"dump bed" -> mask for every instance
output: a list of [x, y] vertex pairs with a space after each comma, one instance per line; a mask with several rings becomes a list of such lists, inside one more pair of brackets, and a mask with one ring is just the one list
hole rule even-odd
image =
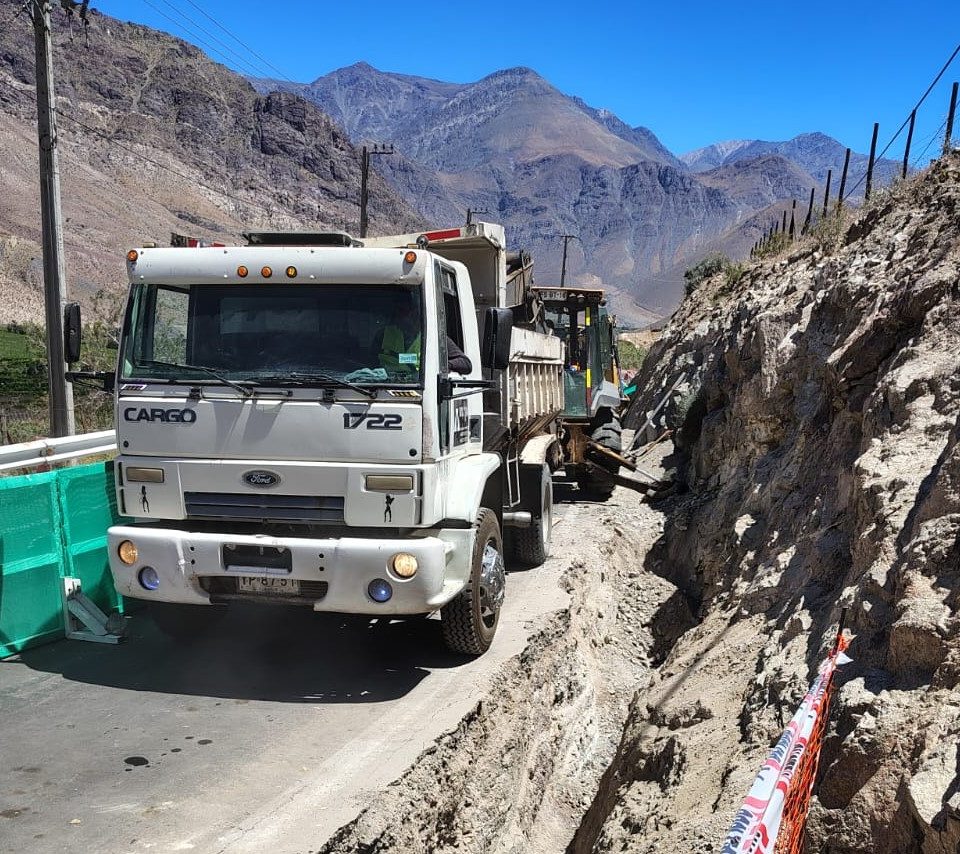
[[[493, 447], [509, 438], [522, 440], [540, 431], [562, 411], [564, 405], [563, 384], [563, 345], [558, 337], [537, 330], [523, 319], [527, 312], [515, 310], [516, 319], [511, 338], [510, 367], [501, 375], [501, 390], [497, 393], [485, 395], [486, 425], [486, 446]], [[504, 226], [485, 222], [474, 222], [455, 228], [363, 239], [364, 247], [416, 247], [427, 250], [445, 259], [462, 263], [468, 270], [475, 303], [478, 327], [482, 340], [484, 319], [488, 308], [518, 307], [526, 305], [533, 283], [532, 262], [525, 252], [506, 252]]]

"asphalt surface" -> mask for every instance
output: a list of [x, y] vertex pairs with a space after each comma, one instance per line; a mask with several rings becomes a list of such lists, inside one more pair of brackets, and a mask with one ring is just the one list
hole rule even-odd
[[539, 569], [509, 574], [506, 601], [494, 647], [480, 659], [468, 660], [444, 651], [437, 619], [366, 623], [283, 606], [233, 607], [212, 636], [186, 645], [167, 639], [143, 613], [130, 618], [128, 641], [118, 647], [66, 640], [34, 649], [0, 663], [0, 852], [111, 854], [187, 851], [222, 854], [309, 852], [363, 808], [441, 734], [451, 728], [483, 696], [501, 663], [521, 650], [541, 618], [567, 601], [557, 583], [579, 532], [575, 523], [588, 506], [560, 503], [556, 515], [553, 558]]

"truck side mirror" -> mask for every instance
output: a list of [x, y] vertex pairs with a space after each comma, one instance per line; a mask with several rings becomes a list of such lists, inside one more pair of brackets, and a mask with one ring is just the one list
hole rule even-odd
[[81, 337], [82, 333], [81, 322], [81, 312], [79, 303], [72, 302], [64, 305], [63, 331], [64, 341], [64, 360], [68, 363], [74, 363], [79, 361], [81, 352]]
[[485, 319], [482, 363], [485, 368], [500, 370], [506, 369], [509, 365], [511, 336], [513, 325], [513, 312], [508, 308], [500, 308], [492, 307], [487, 309]]

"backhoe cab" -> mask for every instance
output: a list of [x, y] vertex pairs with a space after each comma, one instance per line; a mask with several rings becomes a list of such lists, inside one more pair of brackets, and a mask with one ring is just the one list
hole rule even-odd
[[590, 497], [605, 498], [613, 492], [620, 466], [630, 464], [622, 456], [620, 411], [622, 402], [619, 366], [615, 342], [615, 324], [608, 312], [604, 291], [596, 289], [539, 287], [534, 289], [544, 304], [546, 325], [564, 344], [564, 379], [565, 407], [562, 413], [562, 437], [566, 471]]

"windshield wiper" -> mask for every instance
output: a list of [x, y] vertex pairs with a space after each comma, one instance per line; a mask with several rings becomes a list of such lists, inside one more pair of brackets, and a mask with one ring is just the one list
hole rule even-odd
[[249, 378], [249, 382], [259, 385], [287, 385], [304, 386], [313, 382], [317, 382], [351, 389], [371, 399], [376, 398], [376, 393], [365, 387], [323, 372], [316, 372], [304, 373], [292, 372], [286, 374], [266, 375]]
[[137, 363], [143, 365], [150, 365], [169, 368], [177, 370], [198, 370], [204, 372], [228, 386], [236, 390], [245, 397], [252, 396], [252, 392], [248, 389], [238, 383], [231, 380], [215, 369], [207, 366], [175, 363], [171, 362], [156, 360], [147, 360]]

